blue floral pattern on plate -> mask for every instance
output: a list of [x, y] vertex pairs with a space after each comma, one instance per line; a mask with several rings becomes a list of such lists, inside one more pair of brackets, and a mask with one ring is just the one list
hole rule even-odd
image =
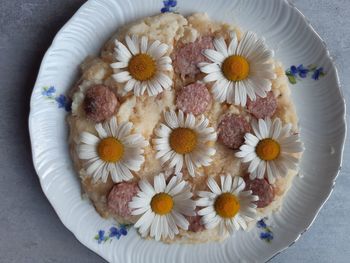
[[285, 71], [286, 76], [287, 74], [288, 79], [291, 84], [296, 84], [298, 79], [302, 79], [306, 78], [310, 76], [314, 80], [319, 80], [319, 78], [325, 76], [326, 74], [324, 71], [323, 67], [318, 67], [314, 65], [310, 65], [306, 67], [304, 67], [302, 63], [298, 66], [292, 65], [290, 68]]
[[112, 226], [109, 230], [107, 234], [106, 235], [106, 231], [102, 230], [99, 230], [97, 234], [94, 238], [98, 243], [99, 244], [107, 242], [109, 239], [110, 243], [113, 239], [115, 239], [119, 240], [122, 236], [126, 236], [128, 232], [128, 229], [132, 226], [123, 224], [118, 227], [114, 226]]
[[62, 94], [61, 94], [57, 96], [56, 93], [56, 88], [53, 86], [47, 87], [49, 86], [46, 86], [42, 88], [42, 90], [41, 94], [48, 99], [57, 103], [58, 107], [58, 108], [62, 108], [69, 112], [71, 111], [71, 107], [72, 101], [66, 96]]
[[263, 231], [261, 231], [259, 236], [260, 238], [261, 239], [267, 242], [267, 243], [271, 243], [271, 242], [273, 239], [273, 233], [271, 229], [266, 223], [267, 218], [263, 218], [257, 222], [257, 227], [261, 229]]
[[177, 6], [177, 1], [175, 0], [164, 0], [163, 3], [164, 7], [162, 8], [161, 9], [161, 13], [174, 12], [176, 11], [175, 7]]

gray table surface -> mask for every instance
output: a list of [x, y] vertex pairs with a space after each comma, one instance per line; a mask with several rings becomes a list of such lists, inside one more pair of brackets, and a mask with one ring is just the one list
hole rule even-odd
[[[60, 221], [41, 190], [32, 162], [27, 122], [30, 96], [41, 60], [55, 34], [85, 1], [81, 0], [0, 0], [0, 140], [0, 230], [0, 262], [33, 262], [37, 263], [62, 262], [105, 262], [101, 258], [79, 243]], [[350, 208], [350, 147], [345, 150], [343, 166], [333, 193], [310, 229], [291, 247], [271, 260], [271, 262], [350, 262], [350, 226], [349, 222]], [[346, 100], [350, 102], [350, 0], [294, 0], [295, 5], [304, 13], [327, 44], [337, 64]]]

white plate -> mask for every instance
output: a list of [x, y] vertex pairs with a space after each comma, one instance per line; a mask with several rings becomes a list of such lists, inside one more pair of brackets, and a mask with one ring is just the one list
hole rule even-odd
[[268, 45], [276, 51], [276, 57], [289, 69], [291, 65], [312, 64], [323, 68], [326, 75], [316, 80], [312, 79], [312, 71], [304, 78], [297, 78], [297, 85], [291, 85], [292, 95], [300, 118], [301, 136], [306, 148], [302, 161], [301, 170], [302, 177], [296, 177], [283, 205], [282, 210], [271, 217], [248, 233], [240, 232], [223, 243], [217, 243], [197, 245], [166, 245], [158, 242], [142, 240], [133, 229], [118, 228], [109, 239], [104, 241], [94, 239], [100, 230], [104, 230], [104, 238], [109, 236], [113, 221], [102, 219], [88, 201], [82, 199], [79, 182], [72, 165], [68, 151], [67, 140], [68, 128], [66, 123], [65, 96], [59, 96], [66, 93], [77, 78], [79, 65], [87, 55], [97, 54], [102, 45], [119, 26], [139, 18], [159, 13], [164, 4], [162, 0], [89, 0], [58, 33], [43, 60], [38, 78], [32, 94], [29, 123], [34, 163], [44, 192], [64, 224], [76, 237], [83, 244], [110, 262], [195, 262], [246, 262], [265, 261], [294, 242], [310, 225], [320, 209], [331, 193], [341, 162], [346, 126], [344, 117], [345, 107], [341, 93], [336, 69], [323, 42], [300, 12], [286, 1], [282, 0], [257, 1], [253, 0], [178, 0], [176, 6], [169, 9], [185, 15], [195, 12], [206, 12], [214, 19], [234, 23], [245, 30], [251, 30], [266, 38]]

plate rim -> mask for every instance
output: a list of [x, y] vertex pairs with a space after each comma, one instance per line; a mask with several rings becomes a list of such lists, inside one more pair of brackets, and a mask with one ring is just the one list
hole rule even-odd
[[[310, 33], [315, 35], [322, 44], [327, 56], [330, 60], [330, 64], [334, 71], [337, 84], [337, 89], [339, 97], [342, 101], [343, 108], [342, 117], [342, 122], [341, 124], [344, 129], [344, 134], [342, 134], [341, 147], [339, 154], [338, 153], [340, 161], [336, 172], [332, 181], [331, 189], [314, 214], [312, 219], [305, 229], [301, 231], [295, 239], [288, 245], [274, 253], [271, 257], [265, 261], [268, 262], [281, 253], [296, 243], [302, 235], [310, 229], [323, 207], [330, 197], [334, 190], [335, 185], [343, 165], [344, 152], [348, 129], [346, 115], [347, 104], [344, 96], [342, 83], [339, 77], [339, 73], [334, 59], [327, 44], [317, 32], [308, 19], [290, 0], [278, 0], [285, 3], [295, 12], [300, 16], [310, 30]], [[87, 248], [106, 260], [108, 259], [97, 250], [90, 246], [84, 241], [79, 239], [75, 232], [68, 225], [63, 219], [63, 217], [50, 199], [49, 199], [43, 186], [43, 179], [39, 174], [37, 162], [34, 152], [34, 145], [33, 140], [34, 136], [33, 125], [33, 101], [34, 89], [37, 85], [43, 72], [43, 68], [54, 45], [58, 40], [61, 34], [72, 22], [80, 13], [84, 9], [97, 0], [88, 0], [79, 7], [79, 8], [59, 30], [55, 35], [49, 47], [43, 57], [40, 65], [30, 98], [30, 106], [28, 118], [28, 125], [30, 140], [31, 152], [34, 169], [39, 179], [41, 189], [63, 225], [72, 233], [77, 240]]]

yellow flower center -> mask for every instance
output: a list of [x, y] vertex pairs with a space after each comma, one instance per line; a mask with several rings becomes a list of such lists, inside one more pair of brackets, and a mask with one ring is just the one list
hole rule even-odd
[[118, 140], [117, 139], [112, 137], [107, 137], [109, 138], [102, 139], [98, 145], [97, 150], [99, 156], [103, 161], [108, 162], [115, 162], [119, 161], [122, 157], [124, 152], [124, 147], [122, 143]]
[[152, 211], [156, 213], [156, 214], [163, 215], [168, 214], [173, 208], [174, 204], [173, 199], [169, 194], [163, 193], [159, 193], [152, 197], [151, 204]]
[[225, 59], [222, 66], [222, 70], [224, 75], [228, 80], [233, 81], [239, 81], [243, 80], [247, 78], [249, 74], [250, 67], [248, 62], [244, 57], [236, 55], [232, 55]]
[[172, 149], [177, 153], [182, 154], [186, 154], [192, 152], [195, 148], [197, 144], [197, 135], [192, 129], [186, 128], [175, 128], [170, 135], [170, 137], [169, 142]]
[[272, 139], [268, 138], [269, 139], [264, 139], [260, 141], [256, 147], [256, 153], [260, 159], [267, 161], [271, 161], [276, 159], [279, 156], [280, 152], [280, 147], [279, 143]]
[[152, 57], [146, 54], [142, 53], [134, 56], [130, 59], [128, 66], [128, 70], [132, 77], [137, 80], [140, 81], [145, 81], [150, 79], [155, 75], [156, 71], [156, 64]]
[[240, 208], [240, 205], [237, 197], [234, 195], [230, 193], [223, 193], [216, 198], [214, 205], [215, 210], [218, 215], [223, 218], [233, 218], [238, 212]]

